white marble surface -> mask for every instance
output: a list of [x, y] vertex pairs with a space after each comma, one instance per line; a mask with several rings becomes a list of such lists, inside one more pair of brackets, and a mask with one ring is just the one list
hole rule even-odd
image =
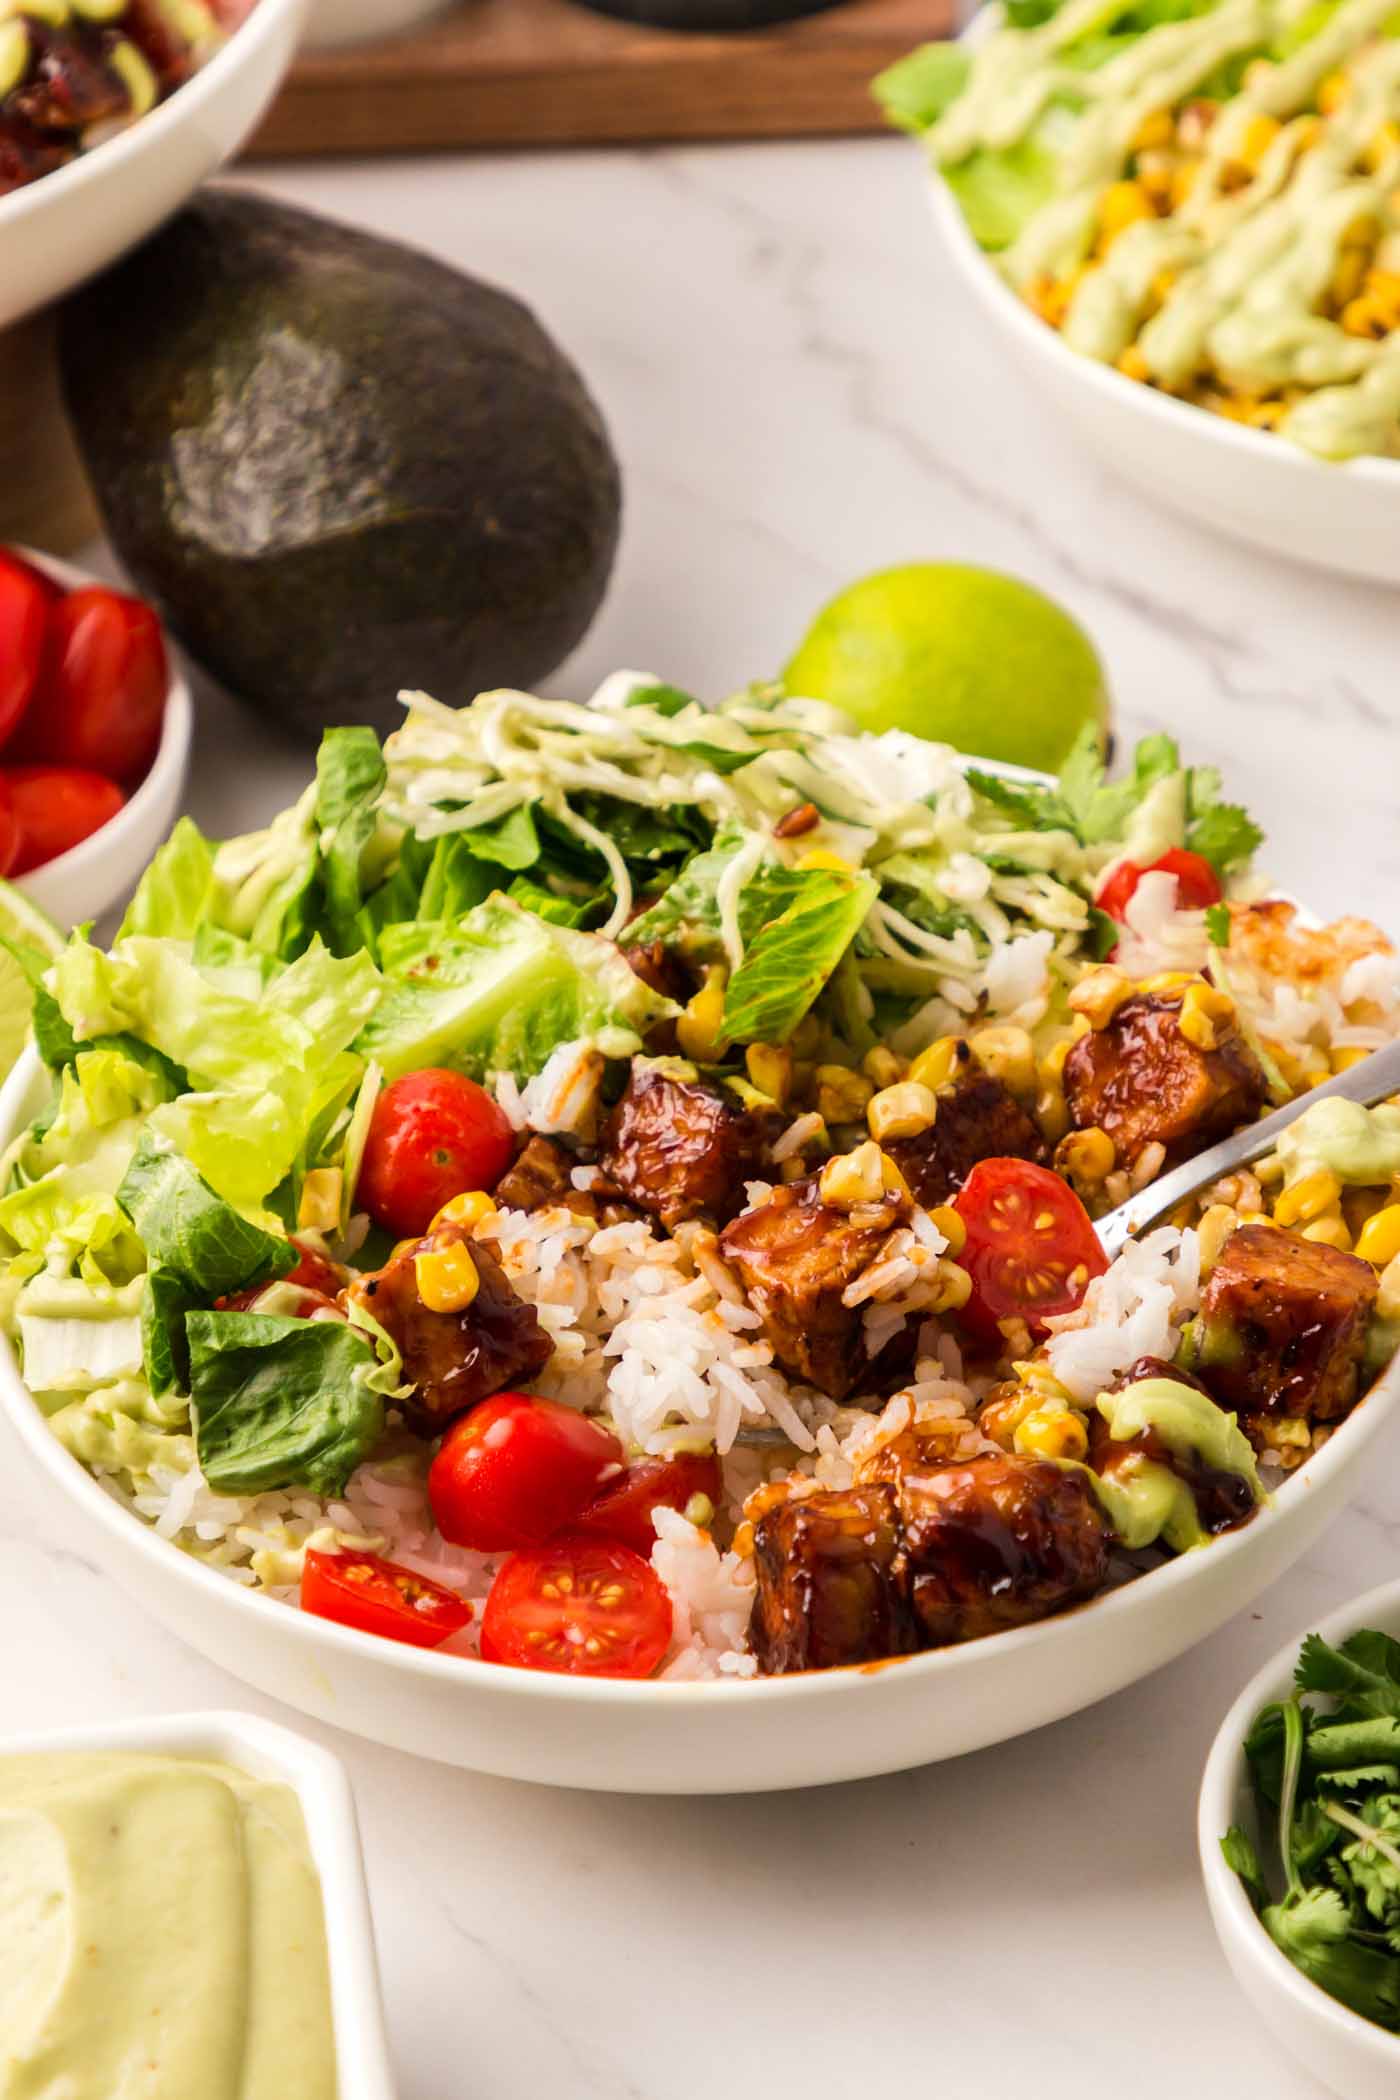
[[[1400, 838], [1394, 820], [1400, 602], [1378, 590], [1274, 565], [1156, 512], [1089, 464], [1046, 417], [938, 265], [909, 150], [875, 142], [261, 169], [258, 186], [425, 246], [524, 295], [582, 364], [609, 418], [627, 476], [627, 524], [611, 597], [593, 633], [555, 685], [575, 697], [617, 663], [642, 664], [707, 694], [776, 668], [825, 594], [860, 571], [911, 556], [955, 556], [1016, 570], [1056, 593], [1091, 626], [1107, 658], [1124, 734], [1170, 726], [1195, 756], [1218, 760], [1270, 830], [1272, 863], [1325, 910], [1362, 908], [1400, 928]], [[699, 2100], [738, 2079], [780, 2099], [871, 2090], [1046, 2100], [1126, 2090], [1143, 2100], [1315, 2097], [1321, 2089], [1279, 2059], [1217, 1958], [1194, 1863], [1193, 1800], [1209, 1735], [1241, 1681], [1285, 1636], [1398, 1569], [1400, 1440], [1390, 1439], [1363, 1498], [1263, 1603], [1180, 1663], [1075, 1721], [959, 1764], [815, 1795], [688, 1803], [592, 1797], [479, 1780], [318, 1731], [349, 1760], [362, 1809], [402, 2100]], [[64, 1512], [0, 1432], [0, 1714], [18, 1725], [234, 1703], [271, 1709], [143, 1618], [64, 1545]], [[292, 796], [306, 758], [211, 700], [190, 805], [212, 832], [242, 829]]]

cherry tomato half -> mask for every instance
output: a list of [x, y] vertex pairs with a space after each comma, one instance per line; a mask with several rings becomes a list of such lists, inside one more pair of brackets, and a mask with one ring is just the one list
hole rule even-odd
[[644, 1457], [631, 1463], [579, 1516], [572, 1527], [577, 1534], [609, 1538], [629, 1547], [647, 1560], [657, 1540], [651, 1512], [660, 1505], [683, 1513], [697, 1496], [718, 1507], [723, 1494], [721, 1462], [713, 1452]]
[[0, 746], [10, 742], [35, 693], [43, 662], [50, 603], [48, 581], [21, 559], [0, 551]]
[[594, 1501], [605, 1482], [622, 1467], [622, 1446], [610, 1432], [569, 1406], [535, 1396], [506, 1392], [482, 1403], [451, 1425], [429, 1470], [428, 1495], [439, 1531], [449, 1542], [487, 1552], [539, 1544], [570, 1524]]
[[153, 610], [140, 600], [98, 585], [68, 593], [50, 609], [42, 669], [34, 699], [15, 737], [10, 755], [22, 760], [80, 767], [130, 784], [149, 768], [159, 744], [170, 675], [160, 624]]
[[1079, 1304], [1090, 1279], [1106, 1270], [1108, 1262], [1088, 1214], [1072, 1189], [1053, 1172], [1025, 1160], [999, 1157], [978, 1162], [953, 1202], [966, 1228], [966, 1245], [958, 1260], [972, 1277], [973, 1291], [961, 1317], [973, 1332], [994, 1341], [1000, 1319], [1024, 1317], [1035, 1333], [1043, 1332], [1046, 1318], [1071, 1311]]
[[1127, 906], [1144, 874], [1162, 872], [1174, 875], [1177, 885], [1177, 908], [1182, 909], [1202, 909], [1221, 900], [1223, 892], [1214, 868], [1204, 857], [1187, 849], [1173, 848], [1145, 867], [1131, 861], [1121, 861], [1096, 894], [1095, 903], [1106, 915], [1120, 923], [1124, 921]]
[[328, 1553], [310, 1547], [305, 1554], [300, 1591], [301, 1609], [362, 1631], [423, 1648], [435, 1648], [471, 1622], [474, 1608], [450, 1589], [375, 1555], [358, 1553]]
[[643, 1678], [651, 1676], [664, 1656], [672, 1638], [673, 1612], [666, 1590], [647, 1562], [627, 1547], [612, 1541], [565, 1535], [540, 1548], [514, 1553], [502, 1566], [483, 1609], [481, 1651], [484, 1660], [512, 1666], [585, 1676]]
[[450, 1070], [429, 1067], [394, 1080], [379, 1097], [368, 1134], [358, 1182], [357, 1197], [376, 1222], [399, 1239], [423, 1236], [439, 1208], [452, 1197], [469, 1189], [491, 1190], [508, 1167], [514, 1150], [510, 1123], [489, 1093], [469, 1078]]
[[112, 819], [124, 805], [125, 795], [115, 783], [96, 772], [46, 765], [7, 766], [2, 774], [10, 794], [20, 844], [9, 872], [20, 876], [70, 850]]

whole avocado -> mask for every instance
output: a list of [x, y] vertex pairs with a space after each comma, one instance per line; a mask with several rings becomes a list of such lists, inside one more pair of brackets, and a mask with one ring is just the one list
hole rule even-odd
[[137, 251], [67, 302], [60, 325], [63, 390], [107, 531], [122, 560], [196, 660], [230, 691], [311, 740], [333, 723], [398, 724], [397, 691], [419, 687], [457, 705], [496, 685], [535, 685], [579, 642], [603, 598], [621, 522], [619, 470], [601, 417], [574, 368], [520, 302], [425, 255], [250, 194], [209, 189]]

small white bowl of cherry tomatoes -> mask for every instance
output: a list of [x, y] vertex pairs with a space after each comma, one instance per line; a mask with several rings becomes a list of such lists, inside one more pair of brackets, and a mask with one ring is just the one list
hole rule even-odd
[[172, 824], [182, 795], [191, 742], [192, 703], [185, 681], [173, 667], [159, 620], [148, 605], [63, 562], [24, 550], [0, 548], [0, 874], [15, 882], [32, 901], [65, 927], [98, 917], [125, 898]]

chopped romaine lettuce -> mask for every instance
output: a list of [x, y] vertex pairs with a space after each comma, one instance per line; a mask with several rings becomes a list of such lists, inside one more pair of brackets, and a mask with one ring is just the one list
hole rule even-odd
[[135, 1228], [151, 1265], [178, 1279], [190, 1293], [207, 1301], [283, 1275], [296, 1265], [297, 1253], [288, 1240], [249, 1221], [216, 1194], [185, 1158], [147, 1127], [116, 1194]]
[[966, 47], [956, 43], [927, 43], [881, 72], [872, 83], [872, 92], [891, 122], [908, 131], [919, 132], [930, 127], [963, 90], [971, 67], [971, 56]]
[[358, 920], [364, 897], [363, 879], [366, 850], [376, 830], [378, 804], [387, 776], [381, 745], [374, 731], [365, 725], [328, 729], [318, 751], [315, 817], [321, 840], [321, 880], [327, 943], [338, 955], [348, 955], [363, 946]]
[[214, 850], [190, 818], [181, 817], [167, 841], [157, 851], [143, 875], [119, 929], [118, 939], [134, 935], [161, 936], [191, 941], [209, 923], [214, 889]]
[[383, 999], [355, 1045], [361, 1055], [376, 1060], [388, 1078], [427, 1065], [445, 1064], [479, 1078], [499, 1073], [533, 1077], [561, 1044], [588, 1039], [612, 1057], [632, 1054], [652, 1026], [676, 1010], [634, 974], [617, 947], [597, 936], [551, 925], [497, 894], [452, 925], [413, 924], [386, 930], [381, 943], [386, 985]]
[[846, 875], [830, 870], [809, 870], [797, 877], [801, 885], [785, 908], [762, 927], [727, 985], [722, 1030], [733, 1041], [785, 1042], [817, 998], [865, 920], [880, 891], [871, 875]]
[[377, 1384], [379, 1360], [371, 1339], [347, 1323], [243, 1312], [191, 1312], [186, 1322], [198, 1457], [206, 1480], [218, 1492], [246, 1495], [299, 1486], [321, 1495], [339, 1495], [352, 1471], [369, 1455], [383, 1430], [384, 1402]]

